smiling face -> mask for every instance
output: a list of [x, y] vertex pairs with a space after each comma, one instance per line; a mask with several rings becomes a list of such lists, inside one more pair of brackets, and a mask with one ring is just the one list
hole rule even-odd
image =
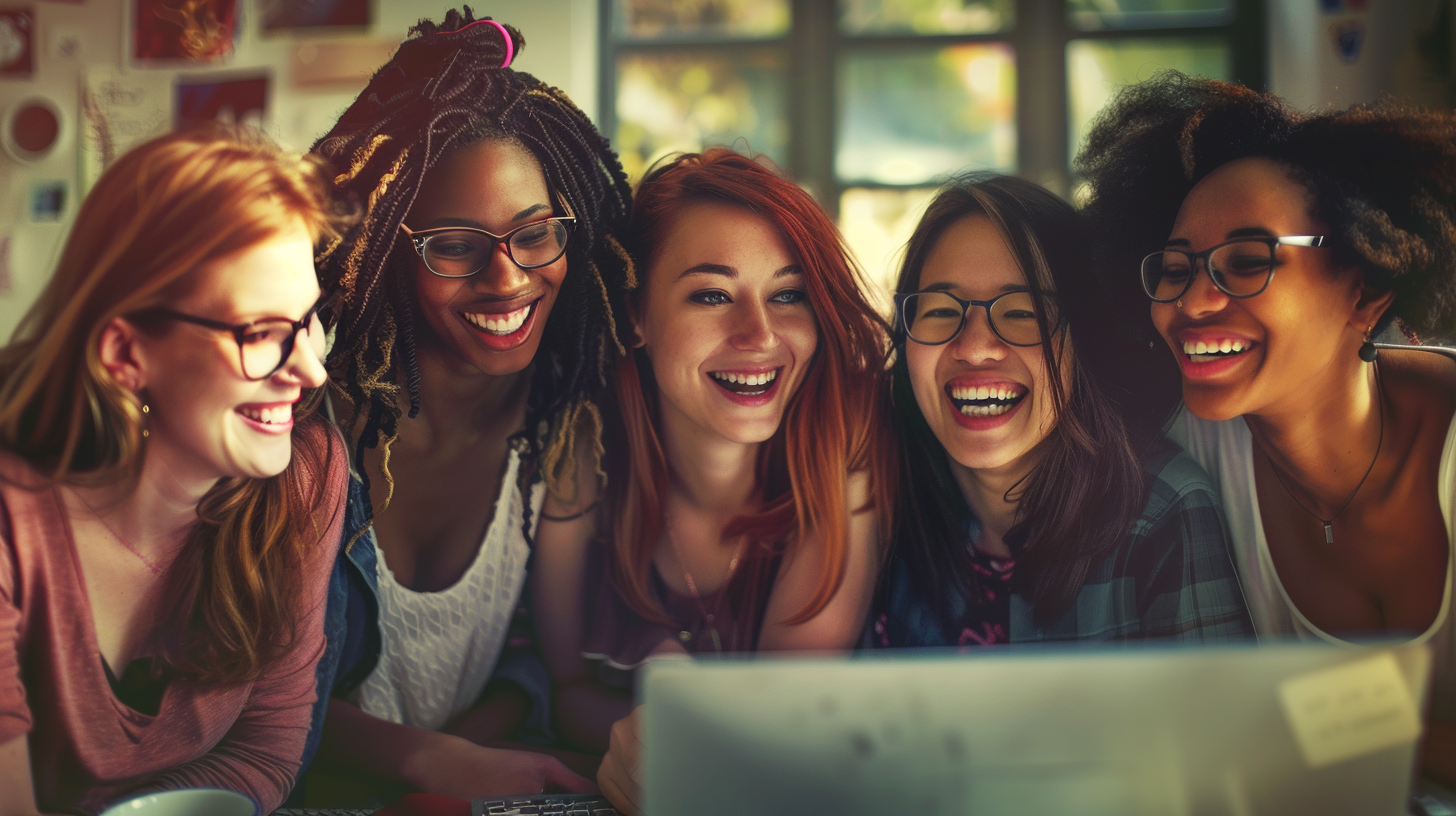
[[[953, 461], [973, 470], [1019, 470], [1031, 465], [1035, 448], [1055, 426], [1056, 412], [1042, 346], [1011, 346], [992, 332], [985, 307], [969, 306], [964, 327], [951, 341], [940, 345], [923, 345], [906, 339], [904, 353], [911, 382], [921, 413]], [[1029, 290], [1026, 279], [1000, 231], [985, 216], [968, 216], [946, 228], [927, 255], [917, 283], [917, 291], [944, 291], [964, 300], [989, 301], [1002, 293]], [[1061, 367], [1069, 375], [1069, 363], [1064, 352]]]
[[[469, 277], [447, 278], [434, 275], [411, 247], [418, 314], [427, 328], [421, 347], [480, 372], [497, 376], [519, 373], [534, 359], [546, 322], [567, 271], [566, 255], [545, 266], [528, 270], [519, 268], [507, 255], [503, 245], [497, 244], [483, 268]], [[474, 227], [497, 235], [553, 216], [552, 198], [539, 164], [529, 151], [511, 140], [491, 139], [457, 149], [443, 158], [426, 175], [405, 224], [414, 231], [450, 226]]]
[[[1350, 375], [1365, 328], [1375, 320], [1360, 311], [1361, 277], [1358, 270], [1336, 268], [1328, 248], [1277, 246], [1273, 276], [1264, 292], [1248, 298], [1232, 298], [1212, 285], [1202, 262], [1180, 303], [1152, 304], [1152, 320], [1181, 365], [1185, 403], [1196, 416], [1217, 420], [1297, 407], [1310, 395], [1330, 392], [1330, 384]], [[1183, 201], [1167, 248], [1200, 251], [1239, 236], [1329, 236], [1328, 227], [1312, 216], [1308, 190], [1271, 159], [1247, 158], [1221, 166], [1198, 183]]]
[[[291, 460], [292, 409], [304, 389], [322, 385], [326, 375], [314, 347], [321, 344], [311, 330], [300, 333], [285, 366], [262, 380], [247, 380], [242, 371], [238, 343], [231, 332], [166, 319], [158, 331], [137, 333], [138, 380], [131, 385], [142, 388], [147, 405], [148, 455], [162, 457], [170, 474], [180, 480], [209, 481], [231, 476], [263, 478], [280, 474]], [[293, 228], [199, 268], [184, 294], [166, 307], [181, 313], [232, 324], [244, 324], [267, 318], [301, 319], [321, 295], [312, 260], [313, 241], [300, 223]]]
[[740, 443], [757, 443], [768, 439], [777, 431], [787, 406], [805, 376], [819, 339], [815, 315], [803, 286], [803, 274], [782, 237], [770, 222], [737, 205], [695, 202], [682, 210], [654, 254], [633, 323], [660, 390], [660, 407], [664, 423]]

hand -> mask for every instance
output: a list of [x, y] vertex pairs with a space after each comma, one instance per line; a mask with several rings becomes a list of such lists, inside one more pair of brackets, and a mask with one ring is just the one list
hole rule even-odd
[[597, 793], [597, 788], [590, 781], [569, 770], [560, 760], [542, 753], [482, 747], [462, 739], [452, 737], [438, 741], [436, 748], [421, 756], [408, 777], [422, 792], [463, 799], [488, 798], [557, 792], [574, 793]]
[[628, 717], [614, 723], [611, 729], [609, 747], [597, 774], [597, 780], [602, 792], [618, 810], [630, 816], [638, 816], [641, 811], [640, 801], [642, 744], [641, 737], [641, 721], [643, 706], [638, 705]]

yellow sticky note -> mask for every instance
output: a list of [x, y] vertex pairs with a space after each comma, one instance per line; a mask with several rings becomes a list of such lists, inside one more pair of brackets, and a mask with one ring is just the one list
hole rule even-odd
[[1306, 763], [1312, 768], [1319, 768], [1415, 741], [1422, 731], [1417, 707], [1395, 657], [1388, 652], [1284, 680], [1279, 689], [1279, 698], [1287, 720]]

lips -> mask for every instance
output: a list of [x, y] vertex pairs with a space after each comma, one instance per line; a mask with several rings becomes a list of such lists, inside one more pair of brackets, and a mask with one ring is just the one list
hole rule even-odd
[[542, 298], [539, 297], [525, 305], [507, 312], [459, 312], [460, 316], [481, 340], [488, 346], [497, 350], [508, 350], [519, 346], [527, 340], [534, 324], [534, 318]]
[[948, 382], [943, 389], [954, 411], [953, 418], [962, 426], [972, 430], [984, 430], [1000, 426], [1009, 420], [1022, 403], [1030, 389], [1017, 382], [960, 377]]
[[262, 433], [270, 435], [279, 435], [288, 433], [293, 428], [293, 405], [298, 399], [292, 401], [269, 403], [255, 403], [242, 405], [235, 408], [235, 413], [241, 417], [245, 424]]
[[749, 369], [721, 370], [708, 372], [709, 379], [719, 388], [721, 393], [733, 402], [750, 407], [765, 404], [771, 400], [778, 387], [782, 367], [765, 368], [760, 367]]
[[1260, 345], [1257, 341], [1234, 334], [1204, 331], [1200, 332], [1185, 332], [1177, 334], [1174, 342], [1177, 357], [1184, 375], [1192, 379], [1202, 379], [1217, 376], [1237, 367]]

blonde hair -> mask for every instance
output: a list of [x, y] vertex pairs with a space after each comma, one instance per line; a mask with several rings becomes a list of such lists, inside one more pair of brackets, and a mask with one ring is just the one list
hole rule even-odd
[[[103, 367], [99, 355], [100, 334], [112, 320], [158, 305], [193, 280], [192, 273], [208, 262], [257, 244], [301, 222], [317, 243], [337, 237], [348, 218], [333, 202], [318, 160], [287, 154], [257, 131], [219, 126], [174, 133], [149, 141], [124, 155], [104, 173], [81, 206], [54, 275], [0, 354], [0, 447], [19, 455], [56, 483], [104, 484], [136, 477], [146, 453], [140, 397], [118, 384]], [[326, 434], [306, 423], [294, 433], [295, 458], [283, 474], [269, 479], [222, 479], [198, 505], [199, 524], [171, 572], [166, 594], [168, 610], [187, 622], [189, 634], [168, 661], [189, 677], [236, 682], [254, 677], [292, 641], [296, 592], [304, 531], [312, 526], [308, 511], [316, 505], [330, 450]]]

